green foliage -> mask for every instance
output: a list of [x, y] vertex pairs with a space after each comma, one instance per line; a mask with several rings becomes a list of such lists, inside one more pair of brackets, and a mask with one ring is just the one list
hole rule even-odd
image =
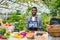
[[30, 10], [31, 12], [32, 7], [28, 6], [27, 10], [26, 11], [26, 16], [27, 16], [31, 15]]
[[44, 3], [45, 1], [46, 5], [50, 6], [48, 7], [52, 9], [58, 8], [60, 4], [59, 5], [60, 1], [60, 0], [44, 0]]
[[17, 15], [21, 15], [21, 11], [19, 10], [14, 11], [16, 12], [12, 12], [9, 14], [14, 15], [12, 14]]
[[25, 31], [26, 27], [26, 17], [30, 15], [29, 11], [30, 12], [31, 11], [31, 7], [29, 5], [26, 11], [27, 12], [21, 15], [20, 16], [20, 21], [16, 24], [15, 25], [16, 28], [20, 30], [20, 31], [24, 29]]
[[20, 20], [21, 11], [19, 10], [14, 11], [16, 12], [11, 12], [9, 17], [7, 19], [5, 18], [3, 19], [3, 23], [9, 22], [7, 23], [16, 22]]
[[1, 32], [5, 33], [6, 31], [6, 29], [2, 28], [0, 28], [0, 32]]
[[50, 14], [43, 13], [45, 14], [42, 14], [42, 16], [43, 28], [44, 31], [47, 31], [46, 27], [48, 23], [49, 24], [50, 24], [50, 20], [51, 16]]
[[23, 14], [21, 15], [20, 16], [20, 21], [16, 24], [15, 25], [16, 28], [20, 30], [20, 31], [24, 29], [25, 26], [26, 28], [26, 22], [25, 24], [26, 20], [26, 16]]
[[12, 22], [16, 22], [20, 20], [20, 16], [21, 14], [20, 10], [16, 10], [16, 12], [11, 12], [11, 15], [7, 18], [7, 22], [11, 23]]
[[20, 10], [16, 10], [16, 15], [21, 15], [21, 11]]
[[16, 0], [16, 2], [26, 2], [27, 4], [28, 1], [33, 2], [36, 0]]
[[8, 21], [4, 18], [2, 21], [4, 24]]
[[5, 37], [8, 38], [10, 37], [10, 33], [8, 31], [6, 34], [5, 32]]
[[16, 2], [21, 2], [21, 0], [16, 0]]
[[[50, 8], [52, 16], [56, 16], [57, 15], [57, 11], [59, 11], [60, 11], [60, 0], [44, 0], [45, 4]], [[60, 12], [59, 12], [59, 13], [60, 13]]]

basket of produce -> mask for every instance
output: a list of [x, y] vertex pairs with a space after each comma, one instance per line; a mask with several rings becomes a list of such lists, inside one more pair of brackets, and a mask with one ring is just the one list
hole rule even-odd
[[33, 39], [34, 37], [34, 33], [32, 32], [28, 32], [26, 36], [28, 39]]
[[48, 31], [51, 36], [58, 37], [60, 36], [60, 25], [51, 25], [48, 27]]
[[36, 32], [35, 40], [48, 40], [48, 33], [43, 31], [38, 31], [40, 32]]

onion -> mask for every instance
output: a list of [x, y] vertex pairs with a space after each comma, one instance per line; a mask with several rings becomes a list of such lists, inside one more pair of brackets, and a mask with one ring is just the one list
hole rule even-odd
[[22, 33], [19, 33], [25, 37], [26, 36], [26, 32], [20, 32]]

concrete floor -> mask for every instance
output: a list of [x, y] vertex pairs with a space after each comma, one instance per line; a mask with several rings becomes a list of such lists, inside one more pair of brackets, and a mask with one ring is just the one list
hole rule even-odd
[[50, 36], [49, 35], [48, 40], [60, 40], [60, 37], [54, 37]]

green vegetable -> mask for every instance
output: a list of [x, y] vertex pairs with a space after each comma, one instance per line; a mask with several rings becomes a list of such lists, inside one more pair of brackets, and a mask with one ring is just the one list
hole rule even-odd
[[7, 38], [11, 37], [10, 36], [10, 33], [6, 33], [5, 36]]
[[42, 15], [42, 16], [43, 28], [44, 31], [47, 31], [46, 26], [47, 28], [47, 24], [50, 24], [50, 20], [51, 16], [50, 14], [45, 13], [43, 14]]
[[0, 28], [0, 32], [1, 32], [5, 33], [6, 31], [6, 29], [2, 28]]

